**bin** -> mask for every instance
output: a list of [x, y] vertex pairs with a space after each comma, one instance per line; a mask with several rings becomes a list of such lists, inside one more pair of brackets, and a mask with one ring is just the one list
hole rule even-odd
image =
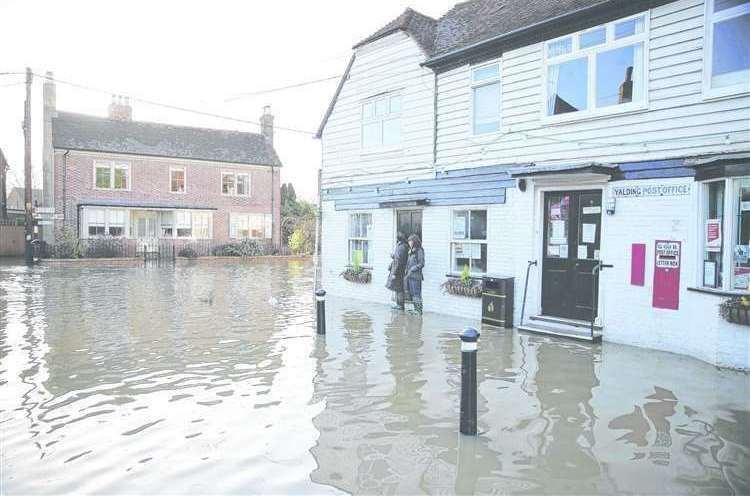
[[482, 322], [493, 325], [512, 329], [513, 325], [514, 295], [514, 277], [500, 277], [484, 276], [483, 281], [482, 306]]

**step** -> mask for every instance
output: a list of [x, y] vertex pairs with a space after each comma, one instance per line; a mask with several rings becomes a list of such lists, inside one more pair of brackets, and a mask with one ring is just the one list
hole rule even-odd
[[[529, 317], [530, 320], [553, 324], [559, 324], [573, 327], [591, 329], [591, 322], [587, 321], [571, 319], [559, 317], [543, 315], [534, 315]], [[595, 323], [594, 328], [595, 331], [602, 331], [602, 326]]]
[[525, 324], [518, 327], [518, 330], [528, 332], [554, 336], [596, 343], [601, 341], [601, 333], [595, 333], [592, 338], [590, 331], [565, 329], [563, 328], [553, 326], [538, 324]]

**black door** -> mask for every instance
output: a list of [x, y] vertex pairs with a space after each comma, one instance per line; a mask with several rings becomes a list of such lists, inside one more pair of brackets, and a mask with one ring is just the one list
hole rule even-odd
[[545, 194], [544, 235], [544, 250], [542, 282], [542, 314], [547, 315], [589, 321], [596, 310], [598, 302], [598, 274], [594, 275], [593, 269], [597, 263], [600, 251], [602, 196], [601, 191], [581, 191], [549, 192]]
[[403, 232], [407, 237], [413, 234], [417, 234], [421, 241], [422, 237], [422, 210], [397, 210], [397, 228], [398, 232]]

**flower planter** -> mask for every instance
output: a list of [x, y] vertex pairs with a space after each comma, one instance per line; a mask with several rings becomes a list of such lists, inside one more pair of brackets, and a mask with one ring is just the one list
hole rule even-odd
[[341, 273], [341, 277], [350, 282], [361, 284], [368, 284], [372, 281], [372, 276], [370, 271], [366, 269], [360, 269], [359, 271], [355, 271], [353, 268], [349, 268]]
[[444, 293], [473, 298], [481, 298], [483, 286], [481, 281], [470, 280], [467, 284], [460, 279], [452, 278], [445, 281], [441, 286]]
[[750, 326], [750, 302], [744, 297], [738, 297], [734, 298], [731, 298], [723, 302], [720, 306], [720, 315], [728, 322], [746, 326]]

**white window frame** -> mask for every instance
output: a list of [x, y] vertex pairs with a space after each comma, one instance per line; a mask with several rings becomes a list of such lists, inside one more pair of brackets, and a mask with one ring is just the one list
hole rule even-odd
[[[647, 10], [637, 14], [617, 19], [610, 22], [548, 40], [543, 43], [542, 91], [541, 114], [543, 124], [553, 124], [559, 122], [574, 121], [646, 110], [649, 105], [649, 52], [650, 20], [651, 10]], [[596, 62], [597, 54], [633, 45], [643, 43], [643, 79], [642, 86], [643, 98], [639, 101], [596, 108]], [[587, 109], [583, 110], [555, 115], [548, 115], [548, 89], [549, 67], [581, 58], [586, 58], [588, 62], [587, 87]], [[644, 19], [643, 31], [623, 38], [619, 40], [614, 40], [615, 30], [615, 25], [639, 17]], [[603, 27], [607, 30], [605, 43], [584, 49], [579, 48], [581, 34], [591, 31], [595, 31]], [[549, 45], [569, 37], [572, 41], [572, 48], [570, 53], [556, 56], [552, 58], [548, 57]]]
[[[243, 198], [247, 198], [251, 197], [252, 185], [252, 174], [249, 172], [242, 172], [226, 170], [222, 170], [220, 176], [220, 191], [222, 196], [238, 197]], [[237, 194], [237, 180], [238, 176], [247, 176], [248, 190], [246, 194]], [[234, 181], [233, 186], [233, 191], [229, 193], [224, 193], [223, 188], [224, 176], [232, 176]]]
[[705, 99], [721, 98], [750, 92], [750, 85], [741, 82], [733, 85], [715, 88], [711, 87], [713, 63], [713, 47], [714, 25], [719, 22], [750, 13], [750, 2], [746, 4], [727, 9], [718, 13], [714, 13], [714, 8], [715, 0], [705, 0], [705, 19], [704, 44], [703, 49], [704, 53], [703, 76], [703, 95]]
[[[81, 230], [86, 239], [93, 239], [102, 237], [123, 238], [127, 238], [128, 236], [130, 214], [128, 209], [120, 208], [96, 207], [85, 207], [83, 216], [85, 223], [84, 229]], [[90, 215], [92, 211], [99, 211], [103, 212], [104, 222], [92, 224], [90, 221]], [[92, 225], [104, 226], [104, 235], [89, 235], [89, 227]], [[124, 212], [123, 223], [121, 224], [112, 222], [111, 217], [112, 212]], [[109, 232], [111, 227], [122, 227], [122, 235], [111, 235]]]
[[[367, 241], [368, 251], [368, 263], [362, 262], [360, 267], [372, 269], [373, 265], [373, 257], [374, 253], [373, 248], [373, 241], [372, 232], [374, 228], [374, 216], [372, 212], [362, 211], [351, 211], [348, 215], [346, 226], [347, 254], [347, 266], [353, 266], [352, 251], [352, 241]], [[352, 237], [352, 220], [355, 215], [370, 215], [370, 222], [368, 230], [368, 237]]]
[[[169, 192], [175, 194], [187, 194], [187, 176], [185, 167], [169, 167]], [[183, 172], [183, 191], [176, 191], [172, 189], [172, 176], [173, 172]]]
[[[213, 239], [212, 226], [213, 228], [213, 217], [212, 212], [208, 211], [191, 211], [191, 239]], [[207, 237], [200, 237], [196, 235], [196, 217], [205, 217], [207, 220]], [[176, 235], [176, 229], [175, 232]]]
[[[470, 123], [469, 121], [470, 130], [469, 134], [473, 136], [490, 136], [502, 133], [502, 110], [503, 96], [502, 73], [503, 69], [501, 59], [495, 59], [495, 60], [470, 67], [469, 77], [470, 85]], [[498, 130], [496, 131], [481, 133], [476, 133], [475, 122], [475, 90], [481, 87], [498, 84], [498, 89], [500, 104], [498, 111]], [[498, 65], [498, 75], [492, 78], [479, 81], [474, 81], [474, 72], [493, 65]]]
[[[93, 160], [92, 181], [92, 186], [94, 190], [117, 191], [131, 191], [132, 187], [132, 168], [130, 163], [125, 161], [101, 160]], [[101, 167], [108, 167], [110, 170], [110, 187], [101, 187], [97, 186], [96, 170]], [[127, 188], [115, 188], [115, 169], [126, 169], [127, 173]]]
[[[382, 93], [372, 96], [360, 101], [360, 149], [362, 153], [380, 152], [391, 150], [398, 150], [402, 148], [404, 140], [403, 119], [403, 111], [404, 99], [401, 90], [395, 90]], [[398, 143], [388, 144], [384, 144], [384, 122], [393, 119], [398, 119], [399, 123], [399, 139]], [[364, 139], [364, 130], [365, 124], [378, 122], [380, 126], [380, 144], [369, 146], [365, 146]], [[385, 100], [386, 104], [386, 113], [379, 117], [376, 112], [376, 105], [379, 100]], [[390, 108], [391, 104], [391, 99], [397, 96], [400, 100], [400, 107], [398, 111], [392, 112]], [[367, 104], [372, 104], [374, 109], [372, 117], [365, 117], [364, 109]]]
[[[695, 282], [695, 287], [707, 291], [726, 292], [741, 295], [750, 295], [750, 290], [734, 289], [734, 250], [737, 240], [737, 232], [736, 225], [740, 208], [739, 201], [739, 190], [742, 180], [750, 180], [750, 176], [737, 176], [699, 181], [698, 208], [698, 242], [697, 266]], [[721, 226], [722, 231], [723, 249], [721, 257], [722, 265], [721, 274], [722, 284], [715, 288], [707, 287], [703, 285], [705, 244], [705, 213], [704, 206], [706, 202], [707, 183], [724, 182], [724, 215]]]
[[[271, 239], [272, 235], [271, 228], [272, 218], [271, 214], [266, 213], [240, 212], [230, 212], [229, 217], [229, 235], [230, 239]], [[252, 236], [252, 228], [251, 217], [262, 217], [263, 231], [263, 237]], [[247, 222], [248, 230], [248, 236], [238, 236], [237, 231], [234, 227], [237, 219], [242, 218]]]
[[[473, 277], [480, 277], [489, 273], [489, 254], [490, 232], [490, 209], [486, 206], [464, 206], [451, 209], [450, 216], [450, 225], [449, 262], [448, 274], [455, 275], [461, 275], [462, 269], [455, 271], [453, 265], [454, 257], [454, 248], [457, 243], [466, 244], [486, 245], [487, 257], [487, 269], [483, 272], [473, 272], [471, 269], [473, 264], [470, 261], [470, 275]], [[471, 211], [484, 211], [486, 216], [486, 234], [485, 239], [471, 239]], [[469, 218], [469, 229], [467, 235], [470, 237], [464, 238], [457, 238], [454, 236], [455, 232], [454, 224], [455, 220], [455, 213], [464, 211], [468, 212]]]

